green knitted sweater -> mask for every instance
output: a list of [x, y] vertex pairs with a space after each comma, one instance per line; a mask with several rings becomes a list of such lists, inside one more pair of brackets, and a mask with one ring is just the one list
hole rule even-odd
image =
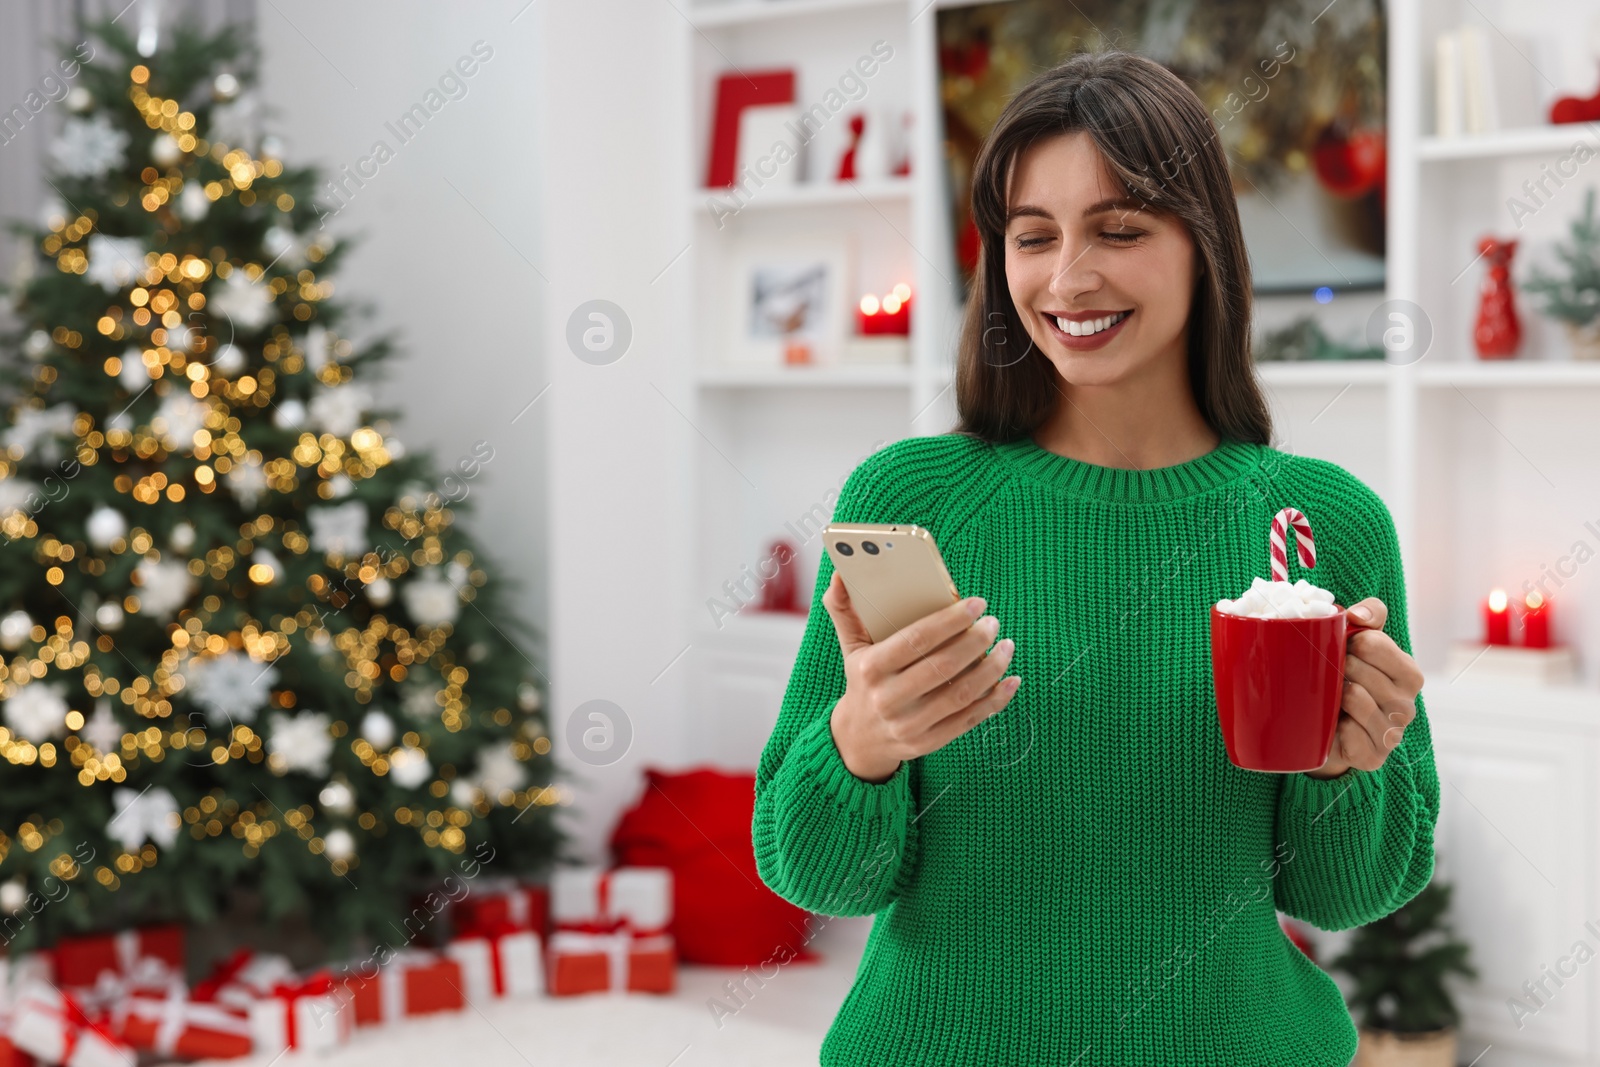
[[997, 446], [960, 434], [907, 438], [873, 453], [850, 474], [836, 501], [834, 521], [914, 523], [933, 533], [962, 596], [981, 595], [1016, 646], [1011, 668], [1024, 682], [999, 715], [874, 785], [849, 773], [835, 747], [828, 719], [846, 684], [838, 638], [821, 599], [833, 570], [824, 552], [801, 646], [757, 774], [752, 839], [760, 877], [780, 896], [814, 913], [876, 916], [854, 982], [820, 1049], [822, 1065], [1347, 1067], [1358, 1035], [1336, 984], [1281, 932], [1277, 910], [1327, 930], [1350, 928], [1392, 913], [1431, 879], [1439, 790], [1424, 705], [1381, 770], [1328, 779], [1243, 771], [1228, 761], [1218, 721], [1209, 657], [1209, 607], [1270, 573], [1268, 529], [1279, 508], [1296, 506], [1312, 523], [1318, 565], [1307, 571], [1291, 548], [1289, 580], [1305, 577], [1348, 605], [1375, 595], [1389, 607], [1385, 631], [1409, 654], [1404, 578], [1393, 521], [1381, 497], [1336, 464], [1233, 440], [1185, 464], [1142, 470], [1094, 466], [1042, 449], [1028, 437]]

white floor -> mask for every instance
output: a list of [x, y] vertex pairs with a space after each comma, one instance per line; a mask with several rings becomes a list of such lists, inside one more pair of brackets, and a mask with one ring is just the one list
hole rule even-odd
[[[566, 998], [534, 998], [474, 1005], [462, 1012], [434, 1015], [386, 1027], [358, 1027], [347, 1047], [329, 1055], [293, 1053], [211, 1063], [217, 1067], [311, 1064], [327, 1067], [387, 1067], [399, 1063], [471, 1063], [473, 1067], [529, 1067], [555, 1063], [568, 1067], [749, 1067], [814, 1067], [823, 1036], [850, 987], [872, 918], [828, 918], [811, 944], [824, 958], [817, 964], [787, 964], [761, 986], [737, 969], [680, 965], [677, 990], [671, 995], [589, 995]], [[708, 1005], [713, 997], [737, 1012], [717, 1018]], [[747, 991], [736, 1001], [724, 984], [742, 978]]]

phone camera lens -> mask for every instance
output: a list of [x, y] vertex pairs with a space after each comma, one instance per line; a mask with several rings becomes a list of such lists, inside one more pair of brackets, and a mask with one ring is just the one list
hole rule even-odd
[[849, 543], [841, 541], [836, 543], [836, 550], [842, 555], [848, 556], [853, 554], [853, 549]]
[[864, 541], [862, 544], [862, 548], [867, 554], [879, 554], [879, 549], [876, 543], [869, 541]]

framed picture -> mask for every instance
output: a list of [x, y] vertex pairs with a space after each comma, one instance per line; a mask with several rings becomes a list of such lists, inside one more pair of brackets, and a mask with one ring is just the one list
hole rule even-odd
[[735, 258], [730, 360], [739, 366], [837, 363], [849, 320], [848, 273], [852, 259], [852, 243], [844, 238], [836, 242], [763, 242], [749, 246]]
[[969, 285], [977, 257], [978, 235], [970, 217], [970, 173], [979, 147], [1005, 103], [1027, 80], [1078, 52], [1112, 44], [1159, 61], [1186, 80], [1209, 109], [1230, 166], [1256, 293], [1310, 294], [1315, 288], [1382, 290], [1386, 279], [1385, 218], [1386, 17], [1383, 4], [1341, 5], [1339, 18], [1303, 18], [1280, 0], [1187, 0], [1181, 3], [1128, 4], [1117, 0], [1009, 0], [940, 8], [937, 14], [940, 96], [954, 242], [951, 254]]

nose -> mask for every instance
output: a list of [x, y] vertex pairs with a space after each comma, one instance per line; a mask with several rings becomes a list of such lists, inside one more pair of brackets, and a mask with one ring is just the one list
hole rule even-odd
[[1095, 262], [1095, 250], [1092, 242], [1076, 240], [1069, 237], [1061, 240], [1060, 253], [1049, 287], [1049, 292], [1063, 302], [1073, 303], [1078, 295], [1098, 289], [1102, 281]]

